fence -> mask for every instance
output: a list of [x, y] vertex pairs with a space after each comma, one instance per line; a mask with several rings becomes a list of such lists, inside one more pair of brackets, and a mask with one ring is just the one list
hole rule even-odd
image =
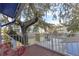
[[[51, 33], [45, 34], [47, 33], [43, 34], [29, 34], [28, 37], [29, 41], [29, 45], [32, 44], [37, 44], [48, 49], [56, 51], [67, 55], [79, 55], [79, 41], [78, 37], [79, 39], [79, 34], [75, 35], [76, 36], [67, 37], [68, 34], [63, 34], [65, 33], [61, 34], [57, 34], [56, 36], [56, 34], [54, 35], [53, 33], [49, 34]], [[15, 40], [11, 37], [10, 36], [11, 40], [12, 44], [13, 44], [13, 48], [17, 47], [17, 45], [22, 45], [20, 42]], [[21, 41], [23, 38], [18, 36], [15, 37], [15, 35], [13, 35], [15, 38]], [[19, 42], [19, 43], [18, 44], [18, 42]]]
[[69, 37], [67, 36], [70, 34], [66, 34], [64, 33], [62, 34], [56, 34], [58, 35], [50, 34], [44, 34], [45, 36], [45, 40], [39, 43], [38, 44], [42, 46], [51, 50], [53, 50], [59, 52], [63, 54], [70, 55], [79, 55], [79, 34]]

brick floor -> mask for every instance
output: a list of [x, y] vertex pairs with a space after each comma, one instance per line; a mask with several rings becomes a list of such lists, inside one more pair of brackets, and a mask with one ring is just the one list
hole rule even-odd
[[[33, 46], [29, 46], [26, 51], [23, 55], [23, 56], [27, 56], [25, 55], [30, 56], [66, 56], [64, 55], [54, 51], [52, 51], [48, 49], [42, 47], [38, 45], [31, 45]], [[28, 49], [28, 53], [27, 51]]]
[[[28, 47], [23, 48], [25, 49], [20, 48], [20, 51], [19, 50], [17, 51], [13, 49], [8, 49], [8, 53], [7, 51], [8, 54], [5, 54], [5, 56], [18, 56], [16, 55], [21, 56], [64, 56], [64, 55], [54, 51], [52, 51], [41, 46], [34, 44], [36, 45], [32, 45]], [[23, 54], [20, 55], [16, 54], [17, 53], [15, 52], [20, 53], [23, 51], [24, 51]], [[6, 49], [7, 49], [7, 48], [6, 47]], [[4, 51], [4, 50], [3, 49], [3, 51]], [[14, 52], [14, 53], [13, 54], [13, 52]], [[4, 56], [4, 55], [3, 55], [3, 56]]]

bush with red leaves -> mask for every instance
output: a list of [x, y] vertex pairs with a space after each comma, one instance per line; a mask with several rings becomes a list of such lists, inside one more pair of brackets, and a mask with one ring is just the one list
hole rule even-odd
[[18, 48], [15, 49], [17, 50], [12, 49], [10, 43], [3, 43], [5, 44], [0, 44], [0, 55], [5, 56], [17, 56], [15, 55], [20, 56], [26, 51], [26, 47], [24, 46], [22, 46]]
[[25, 52], [26, 48], [27, 47], [22, 46], [18, 48], [16, 48], [16, 55], [20, 56]]
[[10, 44], [6, 43], [2, 44], [0, 46], [0, 55], [6, 56], [9, 55], [14, 55], [14, 52], [12, 52], [13, 50], [11, 48]]
[[8, 49], [7, 53], [6, 51], [6, 56], [16, 56], [16, 54], [15, 50], [11, 49]]

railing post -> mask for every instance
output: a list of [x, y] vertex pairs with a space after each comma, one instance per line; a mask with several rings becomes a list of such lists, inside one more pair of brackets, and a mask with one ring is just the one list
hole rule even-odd
[[[11, 38], [11, 42], [13, 46], [13, 48], [16, 48], [16, 42], [17, 44], [16, 40], [10, 37]], [[11, 35], [14, 36], [16, 35]]]

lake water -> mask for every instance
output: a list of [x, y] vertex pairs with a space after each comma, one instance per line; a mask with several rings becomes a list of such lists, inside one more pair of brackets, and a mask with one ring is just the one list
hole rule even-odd
[[69, 54], [77, 56], [76, 55], [78, 56], [79, 54], [79, 42], [73, 42], [71, 43], [66, 43], [65, 48], [66, 48], [66, 52]]

